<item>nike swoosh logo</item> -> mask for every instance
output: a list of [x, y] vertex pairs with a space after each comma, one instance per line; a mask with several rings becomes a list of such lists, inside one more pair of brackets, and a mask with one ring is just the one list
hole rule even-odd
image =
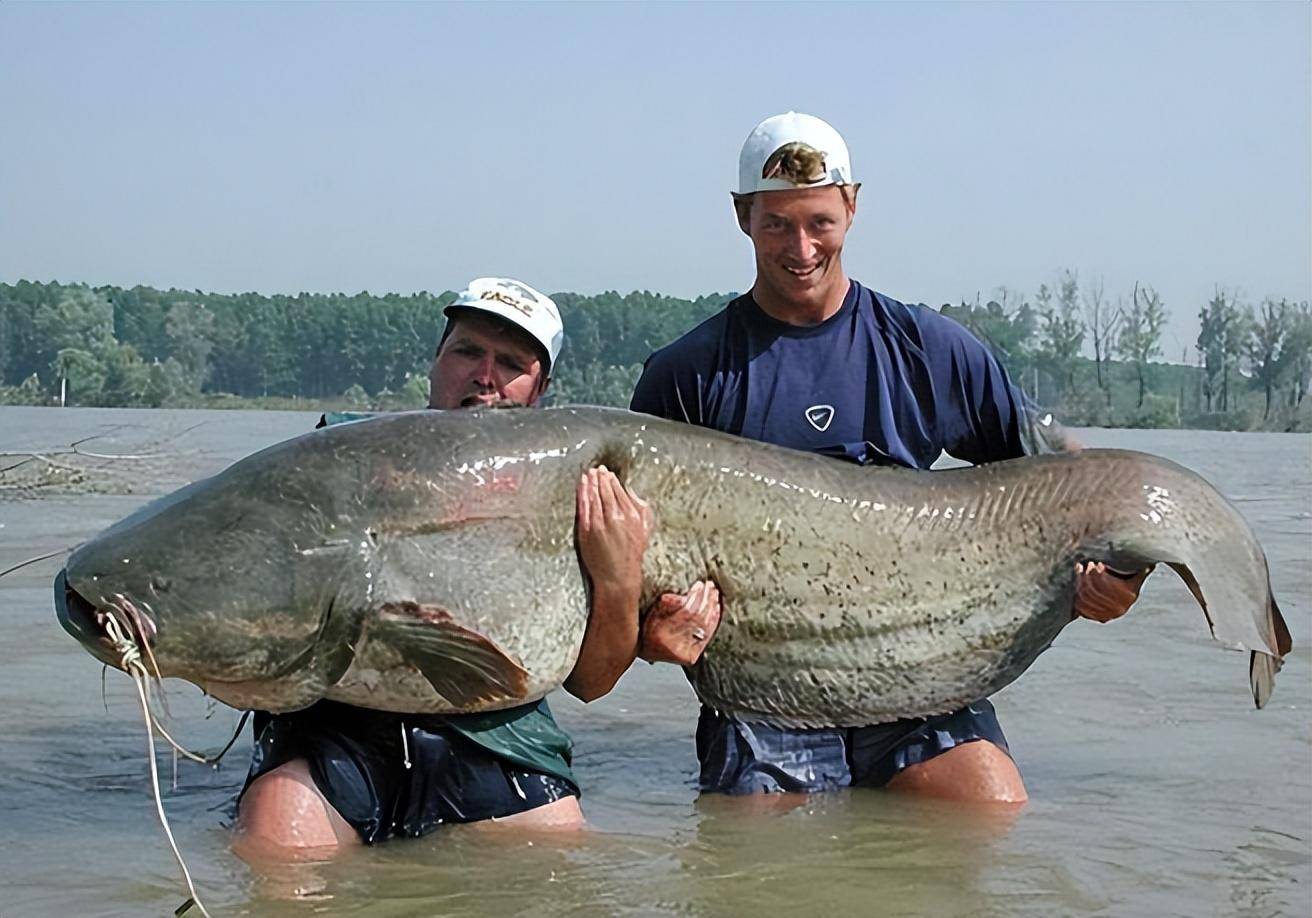
[[805, 410], [806, 419], [814, 429], [820, 432], [826, 431], [833, 419], [835, 412], [832, 405], [814, 405]]

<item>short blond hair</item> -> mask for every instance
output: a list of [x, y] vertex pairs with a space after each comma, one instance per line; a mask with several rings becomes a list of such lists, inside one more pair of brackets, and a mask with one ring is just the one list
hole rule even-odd
[[794, 141], [780, 147], [766, 159], [762, 171], [762, 179], [778, 178], [798, 186], [812, 185], [826, 179], [825, 162], [825, 153], [803, 142]]

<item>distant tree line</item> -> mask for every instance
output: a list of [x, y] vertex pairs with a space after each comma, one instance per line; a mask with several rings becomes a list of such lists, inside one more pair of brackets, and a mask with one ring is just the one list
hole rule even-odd
[[[375, 296], [371, 294], [226, 295], [200, 292], [19, 281], [0, 285], [0, 403], [53, 404], [89, 405], [150, 407], [208, 405], [230, 401], [303, 399], [314, 402], [400, 407], [425, 404], [428, 369], [445, 320], [442, 312], [455, 293]], [[625, 405], [646, 355], [723, 307], [730, 297], [718, 295], [689, 300], [637, 292], [594, 296], [555, 293], [567, 330], [567, 344], [553, 375], [555, 401]]]
[[1075, 271], [1064, 271], [1053, 285], [1042, 284], [1032, 298], [1002, 287], [992, 299], [943, 306], [941, 311], [962, 323], [985, 341], [1036, 401], [1055, 410], [1070, 424], [1096, 426], [1255, 428], [1307, 429], [1309, 420], [1305, 398], [1312, 383], [1312, 311], [1308, 303], [1267, 298], [1255, 307], [1221, 288], [1199, 311], [1201, 327], [1192, 355], [1187, 347], [1176, 362], [1166, 362], [1162, 336], [1169, 314], [1158, 292], [1148, 284], [1137, 284], [1124, 295], [1109, 298], [1100, 280], [1081, 287]]
[[[0, 404], [66, 404], [158, 407], [286, 404], [290, 399], [320, 405], [393, 408], [421, 406], [426, 401], [427, 371], [443, 324], [442, 310], [455, 294], [233, 294], [20, 281], [0, 286]], [[1292, 427], [1307, 415], [1304, 402], [1312, 376], [1312, 317], [1307, 303], [1266, 300], [1254, 307], [1222, 289], [1201, 310], [1202, 328], [1192, 360], [1184, 353], [1180, 364], [1163, 363], [1162, 335], [1167, 309], [1152, 286], [1140, 285], [1113, 300], [1099, 282], [1083, 285], [1069, 270], [1031, 296], [1001, 288], [992, 299], [941, 307], [983, 339], [1038, 402], [1056, 409], [1071, 423], [1143, 426]], [[553, 385], [554, 401], [625, 405], [647, 355], [724, 307], [732, 293], [687, 300], [642, 291], [625, 295], [609, 292], [595, 296], [555, 293], [568, 333]]]

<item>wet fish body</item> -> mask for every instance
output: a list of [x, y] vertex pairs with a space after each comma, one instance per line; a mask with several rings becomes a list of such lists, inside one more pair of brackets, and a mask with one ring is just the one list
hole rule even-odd
[[725, 606], [721, 626], [690, 678], [701, 701], [729, 714], [791, 726], [848, 726], [953, 710], [1014, 682], [1071, 618], [1076, 560], [1102, 561], [1125, 570], [1162, 562], [1177, 571], [1197, 598], [1218, 641], [1250, 649], [1250, 685], [1259, 706], [1266, 701], [1290, 638], [1270, 589], [1265, 556], [1241, 515], [1201, 477], [1167, 460], [1126, 451], [1092, 450], [941, 472], [861, 467], [623, 411], [594, 408], [405, 413], [332, 427], [269, 448], [134, 514], [75, 551], [56, 585], [62, 624], [103, 661], [117, 663], [97, 623], [109, 614], [128, 624], [149, 647], [161, 675], [186, 678], [233, 707], [291, 711], [325, 698], [391, 711], [449, 713], [503, 708], [539, 698], [561, 683], [575, 662], [587, 620], [587, 595], [574, 543], [574, 491], [582, 470], [604, 463], [653, 505], [658, 520], [644, 564], [644, 602], [707, 577], [719, 585]]

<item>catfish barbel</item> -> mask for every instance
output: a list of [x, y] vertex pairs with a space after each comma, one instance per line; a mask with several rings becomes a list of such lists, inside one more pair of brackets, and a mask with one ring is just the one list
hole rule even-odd
[[730, 715], [787, 726], [853, 726], [954, 710], [1012, 683], [1071, 621], [1076, 561], [1100, 561], [1124, 571], [1162, 563], [1177, 571], [1202, 608], [1215, 639], [1250, 650], [1250, 685], [1258, 707], [1265, 703], [1291, 639], [1271, 592], [1266, 557], [1240, 514], [1203, 478], [1165, 459], [1127, 451], [1091, 450], [936, 472], [858, 466], [616, 409], [566, 407], [553, 409], [402, 413], [331, 427], [270, 447], [138, 511], [74, 551], [55, 583], [62, 625], [105, 663], [121, 665], [104, 634], [107, 617], [133, 635], [158, 675], [184, 678], [231, 706], [289, 712], [324, 698], [395, 712], [471, 712], [524, 704], [556, 688], [573, 668], [588, 619], [587, 589], [575, 549], [575, 488], [584, 469], [604, 464], [653, 506], [657, 519], [644, 562], [644, 603], [704, 578], [717, 583], [724, 603], [720, 628], [689, 677], [702, 702]]

